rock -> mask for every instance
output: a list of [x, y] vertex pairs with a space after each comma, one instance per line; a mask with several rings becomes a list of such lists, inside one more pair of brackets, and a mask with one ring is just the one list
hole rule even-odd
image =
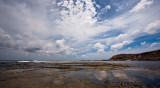
[[160, 50], [156, 50], [154, 51], [147, 52], [136, 54], [120, 54], [112, 56], [109, 60], [112, 61], [160, 61]]

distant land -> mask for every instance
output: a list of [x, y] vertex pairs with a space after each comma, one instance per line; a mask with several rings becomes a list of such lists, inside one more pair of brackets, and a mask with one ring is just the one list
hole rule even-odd
[[120, 54], [112, 56], [109, 60], [110, 61], [160, 61], [160, 50], [155, 50], [153, 51], [147, 52], [136, 54]]

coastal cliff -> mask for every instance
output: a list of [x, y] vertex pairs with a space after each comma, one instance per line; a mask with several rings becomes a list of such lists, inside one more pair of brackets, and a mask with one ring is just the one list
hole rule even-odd
[[154, 51], [147, 52], [136, 54], [120, 54], [112, 56], [109, 60], [110, 61], [160, 61], [160, 50], [156, 50]]

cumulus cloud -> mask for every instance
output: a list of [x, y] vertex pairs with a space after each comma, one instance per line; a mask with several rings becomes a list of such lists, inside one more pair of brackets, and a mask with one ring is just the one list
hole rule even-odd
[[94, 2], [91, 1], [93, 0], [86, 0], [78, 1], [80, 0], [75, 1], [75, 5], [73, 0], [67, 1], [63, 0], [65, 1], [62, 1], [58, 2], [58, 6], [62, 8], [63, 9], [59, 11], [59, 13], [61, 17], [59, 18], [62, 18], [56, 21], [56, 22], [58, 25], [59, 31], [58, 31], [61, 35], [69, 37], [67, 36], [69, 36], [74, 38], [79, 41], [84, 40], [93, 35], [96, 33], [96, 30], [92, 31], [94, 30], [91, 29], [93, 25], [94, 25], [97, 20], [97, 19], [93, 17], [97, 14], [95, 13], [97, 13], [95, 8], [94, 7]]
[[94, 48], [99, 49], [104, 49], [106, 47], [104, 45], [100, 43], [96, 43], [94, 46]]
[[[111, 50], [118, 50], [131, 43], [135, 41], [135, 39], [141, 36], [148, 34], [153, 34], [159, 32], [159, 24], [160, 15], [159, 10], [160, 6], [155, 4], [153, 0], [147, 1], [149, 0], [142, 0], [136, 5], [131, 9], [127, 10], [123, 13], [116, 15], [113, 17], [105, 19], [105, 18], [100, 19], [98, 14], [108, 14], [108, 10], [112, 10], [112, 5], [101, 6], [99, 3], [99, 5], [93, 0], [58, 0], [60, 1], [52, 0], [47, 0], [43, 1], [37, 0], [26, 0], [20, 1], [16, 0], [14, 1], [4, 0], [0, 0], [0, 13], [1, 11], [0, 17], [1, 21], [0, 22], [0, 47], [14, 49], [19, 50], [24, 52], [35, 53], [43, 53], [51, 55], [74, 55], [78, 57], [79, 53], [81, 55], [85, 53], [85, 58], [93, 57], [99, 58], [99, 53], [93, 53], [91, 52], [93, 48], [97, 49], [97, 52], [103, 52], [105, 57], [112, 55], [114, 53], [108, 52], [104, 52], [105, 46], [111, 47]], [[120, 33], [115, 34], [116, 30]]]
[[95, 49], [98, 49], [97, 52], [104, 52], [105, 47], [106, 46], [100, 43], [96, 43], [94, 46]]
[[119, 43], [111, 46], [112, 51], [113, 50], [117, 50], [123, 48], [123, 46], [124, 46], [131, 43], [133, 41], [124, 41], [121, 43]]
[[57, 40], [55, 44], [49, 41], [43, 40], [43, 41], [38, 38], [37, 37], [33, 35], [28, 33], [25, 35], [11, 35], [7, 33], [2, 29], [0, 29], [0, 47], [11, 48], [24, 51], [24, 52], [35, 53], [53, 54], [69, 55], [71, 55], [71, 53], [73, 49], [66, 45], [64, 43], [65, 40], [64, 39], [60, 40]]
[[40, 50], [41, 50], [42, 44], [41, 46], [42, 42], [42, 41], [37, 39], [36, 37], [31, 34], [27, 33], [29, 34], [20, 35], [16, 34], [18, 35], [12, 35], [6, 32], [2, 29], [0, 29], [0, 35], [1, 33], [0, 40], [0, 46], [3, 47], [16, 49], [21, 50], [23, 50], [27, 52], [34, 52]]
[[57, 40], [56, 43], [56, 47], [59, 54], [69, 55], [73, 54], [72, 50], [74, 49], [72, 48], [71, 48], [63, 43], [66, 41], [63, 39], [60, 40]]

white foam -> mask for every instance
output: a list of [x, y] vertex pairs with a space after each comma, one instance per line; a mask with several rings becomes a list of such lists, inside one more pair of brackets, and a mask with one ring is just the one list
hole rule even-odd
[[19, 62], [32, 62], [30, 61], [16, 61]]

